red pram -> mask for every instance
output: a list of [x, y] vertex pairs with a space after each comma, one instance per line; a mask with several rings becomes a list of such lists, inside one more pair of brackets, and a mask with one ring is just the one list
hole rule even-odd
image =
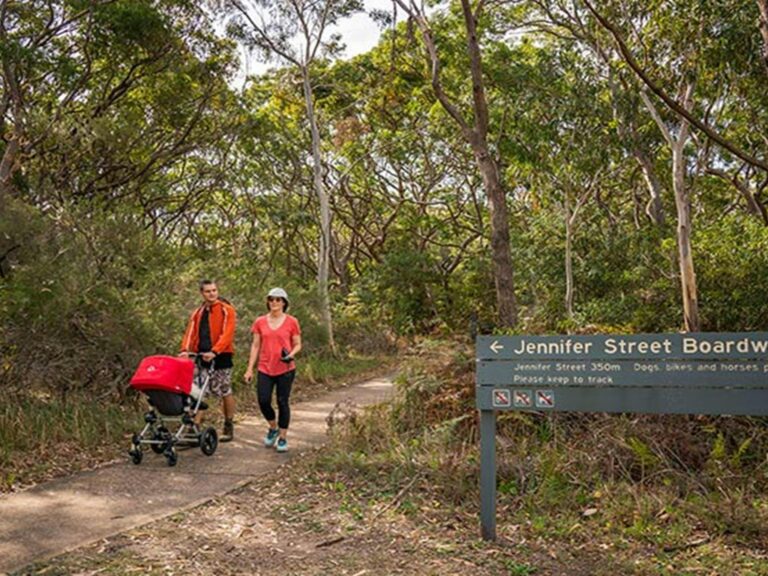
[[[169, 466], [175, 466], [178, 457], [175, 447], [179, 445], [199, 446], [204, 454], [211, 455], [215, 452], [218, 444], [217, 432], [212, 426], [201, 430], [194, 420], [199, 410], [208, 409], [204, 399], [214, 367], [206, 368], [199, 367], [195, 377], [195, 362], [190, 359], [159, 355], [144, 358], [130, 381], [130, 387], [144, 393], [151, 408], [144, 416], [145, 425], [141, 432], [133, 435], [131, 448], [129, 452], [134, 464], [140, 464], [143, 458], [144, 447], [149, 446], [153, 452], [164, 455]], [[181, 422], [177, 432], [173, 435], [163, 421], [163, 417], [181, 417]]]

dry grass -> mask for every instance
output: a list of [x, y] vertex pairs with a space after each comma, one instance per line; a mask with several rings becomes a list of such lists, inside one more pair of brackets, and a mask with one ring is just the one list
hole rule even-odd
[[[38, 394], [12, 398], [0, 407], [0, 494], [22, 490], [42, 482], [99, 466], [125, 456], [132, 435], [141, 424], [146, 405], [143, 399], [131, 394], [124, 398], [108, 395], [96, 400], [83, 393], [71, 393], [65, 403], [57, 396]], [[392, 357], [353, 357], [337, 360], [331, 360], [318, 357], [306, 358], [294, 384], [293, 403], [310, 400], [332, 390], [391, 370]], [[236, 378], [235, 391], [239, 414], [259, 412], [254, 388], [246, 385]], [[221, 413], [217, 400], [213, 399], [210, 420], [216, 426], [221, 426]]]
[[279, 475], [261, 478], [239, 490], [196, 509], [126, 533], [28, 571], [32, 574], [289, 574], [294, 575], [345, 574], [353, 576], [401, 574], [597, 576], [768, 575], [768, 506], [764, 457], [766, 441], [759, 422], [743, 419], [717, 419], [505, 414], [500, 420], [498, 543], [479, 540], [478, 464], [471, 356], [457, 345], [427, 343], [415, 349], [399, 380], [397, 401], [362, 414], [350, 410], [334, 421], [331, 440], [326, 447], [280, 469]]

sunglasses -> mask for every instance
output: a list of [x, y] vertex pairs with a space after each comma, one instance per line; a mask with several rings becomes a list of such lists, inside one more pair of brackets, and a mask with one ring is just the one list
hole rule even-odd
[[276, 297], [268, 296], [267, 299], [268, 302], [277, 301], [281, 301], [284, 300], [280, 297]]

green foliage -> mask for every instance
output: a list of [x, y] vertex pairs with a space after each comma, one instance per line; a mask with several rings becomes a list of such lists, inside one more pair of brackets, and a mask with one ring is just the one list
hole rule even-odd
[[120, 393], [125, 384], [125, 377], [132, 372], [141, 356], [169, 349], [169, 335], [178, 332], [177, 321], [167, 303], [177, 289], [174, 270], [166, 265], [170, 253], [166, 246], [154, 242], [130, 222], [114, 218], [101, 229], [81, 230], [75, 235], [68, 234], [71, 216], [76, 220], [76, 213], [61, 216], [61, 222], [44, 229], [45, 216], [28, 214], [28, 230], [40, 230], [38, 234], [25, 238], [29, 246], [15, 262], [10, 277], [3, 282], [5, 315], [2, 336], [2, 382], [7, 391], [18, 393], [41, 386], [65, 398], [71, 390]]
[[701, 227], [695, 235], [694, 244], [697, 248], [698, 279], [702, 296], [701, 303], [706, 330], [714, 331], [743, 331], [762, 330], [768, 323], [768, 304], [762, 290], [763, 279], [768, 276], [768, 228], [755, 219], [734, 215]]
[[640, 439], [635, 437], [627, 437], [627, 443], [638, 465], [644, 472], [652, 468], [658, 464], [660, 460], [657, 455], [653, 453], [649, 446]]
[[535, 566], [523, 563], [520, 563], [510, 559], [506, 559], [504, 563], [508, 576], [528, 576], [536, 574], [538, 570]]
[[[233, 41], [216, 37], [217, 26], [197, 2], [179, 1], [63, 2], [50, 21], [46, 2], [34, 0], [7, 5], [7, 37], [1, 46], [3, 165], [14, 167], [0, 194], [0, 387], [15, 399], [101, 397], [119, 403], [128, 377], [142, 355], [175, 351], [189, 311], [199, 301], [196, 280], [213, 276], [238, 310], [238, 368], [250, 345], [250, 324], [264, 309], [264, 293], [274, 285], [286, 287], [303, 330], [306, 361], [300, 369], [309, 381], [341, 377], [341, 363], [329, 356], [316, 284], [319, 222], [302, 89], [292, 68], [278, 68], [246, 81], [242, 90], [229, 84], [236, 60]], [[605, 49], [609, 39], [581, 6], [576, 13], [538, 12], [538, 3], [488, 5], [478, 23], [489, 104], [489, 139], [507, 194], [520, 332], [674, 332], [682, 326], [674, 199], [669, 188], [671, 157], [626, 65]], [[434, 352], [421, 336], [492, 331], [497, 313], [490, 255], [488, 197], [466, 138], [437, 100], [418, 33], [402, 22], [368, 53], [340, 61], [336, 38], [310, 66], [333, 216], [331, 294], [337, 337], [345, 358], [366, 367], [373, 356], [399, 342], [407, 352]], [[506, 416], [499, 425], [521, 447], [503, 463], [502, 485], [508, 499], [537, 494], [547, 503], [562, 497], [575, 511], [610, 468], [615, 483], [646, 481], [689, 496], [698, 484], [709, 490], [727, 473], [760, 475], [764, 439], [755, 426], [662, 425], [643, 419], [637, 431], [621, 420], [609, 420], [609, 456], [593, 459], [563, 447], [566, 433], [590, 445], [589, 421]], [[602, 8], [626, 34], [631, 49], [671, 95], [689, 74], [697, 77], [693, 112], [749, 152], [762, 158], [767, 108], [755, 3], [607, 3]], [[768, 323], [764, 281], [768, 274], [768, 242], [762, 174], [700, 136], [686, 148], [694, 259], [704, 330], [765, 330]], [[474, 478], [472, 381], [464, 371], [449, 396], [442, 390], [455, 375], [412, 370], [400, 382], [401, 402], [377, 424], [363, 425], [352, 466], [402, 482], [406, 473], [422, 469], [428, 478], [455, 479], [446, 494], [457, 501], [469, 494]], [[462, 114], [473, 120], [464, 24], [456, 3], [444, 3], [430, 17], [440, 57], [443, 86]], [[649, 174], [657, 177], [666, 223], [656, 224], [647, 217]], [[575, 297], [572, 315], [566, 309], [566, 221], [570, 218]], [[644, 534], [652, 519], [649, 513], [623, 523]], [[16, 130], [27, 149], [15, 158], [6, 157]], [[585, 469], [583, 487], [575, 489], [567, 465]], [[334, 20], [359, 9], [359, 2], [340, 2]], [[365, 452], [365, 442], [384, 444], [380, 461]], [[675, 451], [675, 460], [656, 441], [661, 434]], [[9, 81], [19, 82], [23, 98], [14, 101]], [[679, 120], [662, 107], [659, 114], [671, 125]], [[541, 34], [526, 24], [531, 19], [553, 34]], [[296, 21], [282, 21], [283, 30], [294, 34]], [[273, 2], [276, 16], [288, 6]], [[463, 361], [443, 357], [454, 368]]]
[[329, 357], [322, 355], [311, 355], [302, 359], [298, 371], [300, 376], [312, 382], [333, 382], [348, 376], [373, 370], [380, 367], [382, 361], [380, 357], [366, 357], [354, 356], [346, 357], [341, 361], [337, 358]]
[[[236, 62], [232, 42], [215, 37], [216, 26], [197, 3], [186, 1], [63, 2], [50, 25], [45, 1], [9, 2], [2, 46], [3, 156], [17, 129], [27, 150], [11, 162], [15, 170], [0, 194], [0, 387], [9, 399], [0, 415], [0, 480], [15, 483], [20, 455], [60, 443], [96, 450], [102, 439], [119, 441], [134, 406], [123, 397], [126, 380], [144, 354], [174, 352], [189, 311], [199, 300], [196, 281], [213, 276], [238, 310], [237, 369], [249, 350], [251, 322], [265, 312], [264, 293], [275, 284], [287, 289], [305, 337], [299, 376], [310, 382], [338, 379], [375, 363], [373, 355], [400, 342], [405, 360], [394, 405], [346, 417], [333, 428], [332, 449], [321, 456], [345, 512], [359, 522], [367, 512], [345, 475], [363, 477], [377, 498], [397, 499], [391, 511], [416, 519], [424, 508], [418, 486], [432, 486], [431, 498], [475, 513], [478, 462], [473, 353], [464, 343], [423, 340], [422, 335], [492, 330], [496, 313], [488, 231], [490, 214], [482, 180], [463, 135], [437, 100], [419, 36], [408, 22], [393, 28], [370, 53], [337, 61], [339, 41], [333, 37], [310, 67], [333, 212], [332, 300], [342, 359], [329, 356], [316, 284], [319, 211], [314, 196], [303, 95], [294, 70], [276, 68], [238, 88], [227, 84]], [[676, 332], [682, 325], [674, 200], [669, 187], [671, 159], [662, 136], [639, 96], [637, 79], [609, 47], [614, 43], [580, 4], [560, 13], [558, 3], [490, 3], [478, 20], [489, 105], [489, 138], [507, 193], [520, 332]], [[538, 537], [563, 537], [577, 550], [588, 537], [652, 551], [686, 546], [700, 530], [729, 543], [760, 547], [766, 538], [766, 436], [762, 419], [543, 415], [506, 413], [499, 417], [499, 498], [506, 525]], [[611, 18], [655, 81], [673, 96], [687, 78], [697, 78], [692, 113], [749, 153], [763, 158], [768, 106], [756, 2], [607, 2], [597, 7]], [[763, 174], [699, 135], [686, 148], [686, 178], [692, 209], [692, 238], [703, 329], [716, 332], [767, 329], [768, 240]], [[470, 122], [472, 88], [459, 3], [443, 2], [429, 15], [440, 58], [443, 88]], [[626, 571], [675, 574], [687, 555], [658, 552]], [[566, 219], [571, 218], [575, 308], [570, 316], [565, 305]], [[665, 225], [647, 217], [649, 174], [660, 182]], [[714, 562], [689, 572], [725, 573], [743, 568]], [[9, 70], [22, 87], [21, 111], [13, 106]], [[533, 564], [507, 561], [508, 574], [534, 574]], [[359, 8], [359, 2], [340, 2], [334, 20]], [[283, 19], [281, 42], [296, 32], [296, 21]], [[680, 119], [655, 101], [669, 126]], [[270, 1], [279, 17], [288, 4]], [[84, 16], [48, 30], [82, 10]]]
[[395, 248], [388, 251], [377, 274], [378, 286], [378, 302], [384, 306], [391, 323], [399, 332], [412, 334], [422, 332], [427, 328], [429, 322], [435, 315], [430, 290], [435, 283], [433, 268], [427, 254], [413, 250], [399, 250]]
[[109, 33], [109, 40], [113, 47], [119, 46], [123, 52], [120, 56], [125, 57], [129, 55], [127, 51], [139, 49], [151, 51], [162, 45], [166, 39], [169, 32], [162, 15], [153, 7], [152, 2], [145, 0], [122, 0], [118, 2], [100, 6], [96, 9], [94, 21], [98, 32]]

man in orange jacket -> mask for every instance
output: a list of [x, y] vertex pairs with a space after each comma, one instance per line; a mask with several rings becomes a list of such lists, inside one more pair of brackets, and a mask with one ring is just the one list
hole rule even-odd
[[192, 312], [182, 341], [180, 357], [193, 353], [199, 354], [206, 368], [213, 360], [215, 369], [209, 382], [209, 389], [211, 393], [221, 399], [224, 418], [224, 427], [220, 440], [224, 442], [231, 441], [234, 436], [233, 423], [235, 404], [231, 386], [236, 318], [235, 308], [227, 301], [219, 296], [217, 284], [211, 280], [201, 280], [200, 289], [203, 300], [202, 305]]

